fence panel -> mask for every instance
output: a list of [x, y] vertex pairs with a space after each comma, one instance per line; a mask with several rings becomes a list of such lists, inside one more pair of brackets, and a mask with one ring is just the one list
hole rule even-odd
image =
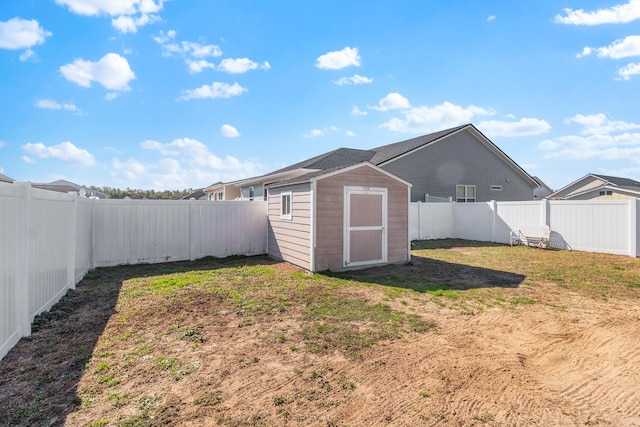
[[152, 263], [185, 260], [190, 259], [190, 234], [189, 201], [125, 200], [95, 200], [93, 267], [110, 266], [125, 264]]
[[536, 201], [526, 202], [496, 202], [496, 219], [494, 241], [500, 243], [509, 243], [510, 233], [513, 230], [518, 230], [521, 225], [535, 224], [545, 224], [544, 214], [545, 202]]
[[492, 202], [479, 202], [477, 203], [455, 203], [453, 211], [454, 213], [454, 233], [453, 237], [462, 239], [484, 241], [492, 241], [493, 215]]
[[72, 234], [73, 200], [75, 196], [38, 189], [30, 189], [31, 197], [28, 209], [28, 266], [29, 316], [31, 320], [40, 312], [47, 310], [65, 294], [69, 286], [75, 285], [68, 281], [68, 264], [71, 255], [70, 251]]
[[232, 255], [254, 255], [266, 253], [267, 220], [266, 222], [267, 202], [261, 201], [227, 201], [223, 203], [214, 203], [203, 201], [191, 201], [191, 217], [193, 234], [192, 258], [200, 258], [206, 256], [226, 257]]
[[409, 208], [409, 231], [411, 240], [438, 239], [453, 237], [453, 203], [433, 203], [411, 202]]
[[549, 225], [552, 231], [559, 233], [571, 249], [579, 250], [627, 255], [630, 255], [630, 200], [614, 201], [550, 201], [550, 212]]
[[22, 330], [17, 316], [16, 293], [16, 264], [18, 255], [16, 245], [18, 238], [18, 225], [21, 217], [23, 204], [23, 187], [0, 182], [0, 211], [2, 215], [0, 222], [0, 341], [0, 358], [1, 360], [18, 341], [22, 335]]

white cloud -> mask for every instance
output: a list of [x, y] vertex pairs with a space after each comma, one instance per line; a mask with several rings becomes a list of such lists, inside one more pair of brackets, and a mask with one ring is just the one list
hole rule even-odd
[[576, 25], [597, 25], [604, 24], [627, 23], [640, 18], [640, 0], [630, 0], [626, 3], [605, 9], [601, 9], [591, 12], [582, 9], [574, 10], [569, 8], [563, 9], [562, 14], [557, 15], [554, 19], [554, 22], [558, 23]]
[[37, 163], [36, 160], [33, 159], [27, 156], [23, 155], [22, 157], [21, 155], [21, 160], [26, 163], [29, 164], [35, 164]]
[[588, 135], [607, 134], [632, 130], [636, 129], [640, 129], [640, 124], [621, 121], [613, 121], [608, 119], [603, 113], [598, 113], [600, 114], [588, 115], [577, 114], [576, 116], [566, 119], [564, 123], [576, 123], [583, 126], [583, 129], [579, 133]]
[[55, 158], [74, 164], [85, 166], [93, 166], [96, 162], [94, 156], [86, 150], [78, 148], [72, 143], [67, 141], [53, 146], [46, 146], [42, 143], [27, 143], [20, 148], [27, 153], [33, 156], [44, 159], [49, 158]]
[[190, 90], [183, 90], [182, 93], [181, 99], [185, 100], [203, 98], [208, 98], [212, 99], [219, 98], [228, 98], [240, 95], [248, 90], [237, 83], [237, 82], [232, 85], [221, 82], [215, 82], [210, 85], [204, 85], [198, 88]]
[[54, 100], [50, 99], [41, 99], [36, 102], [36, 107], [41, 109], [64, 110], [75, 112], [77, 113], [81, 113], [81, 111], [76, 105], [71, 103], [67, 103], [61, 104]]
[[545, 157], [549, 158], [568, 159], [588, 159], [592, 158], [604, 160], [621, 160], [625, 159], [634, 161], [640, 165], [640, 133], [625, 133], [618, 135], [597, 135], [581, 136], [573, 135], [560, 137], [550, 140], [544, 140], [538, 146], [538, 148], [549, 152]]
[[339, 51], [332, 51], [320, 56], [317, 58], [316, 67], [321, 69], [332, 70], [336, 70], [351, 66], [360, 66], [360, 62], [361, 58], [358, 53], [358, 48], [345, 47], [345, 48]]
[[261, 64], [253, 61], [247, 58], [237, 58], [235, 59], [229, 58], [222, 60], [217, 68], [220, 71], [226, 72], [232, 74], [237, 74], [244, 73], [250, 70], [261, 69], [268, 70], [271, 68], [269, 63], [265, 61]]
[[319, 137], [327, 135], [331, 133], [339, 132], [341, 130], [335, 126], [331, 126], [321, 129], [313, 129], [302, 136], [305, 138], [312, 138]]
[[6, 146], [7, 145], [5, 141], [1, 141], [0, 139], [0, 148], [2, 148]]
[[407, 98], [398, 93], [393, 92], [387, 95], [379, 101], [378, 106], [368, 106], [368, 108], [384, 112], [393, 109], [403, 109], [410, 108], [411, 106]]
[[576, 56], [581, 57], [587, 56], [596, 51], [598, 57], [604, 58], [605, 57], [617, 59], [636, 56], [640, 56], [640, 36], [635, 35], [633, 36], [628, 36], [623, 39], [616, 40], [609, 46], [597, 48], [585, 47], [581, 53]]
[[491, 16], [487, 17], [486, 21], [489, 22], [493, 21], [497, 18], [496, 17], [495, 15], [489, 15]]
[[636, 75], [640, 75], [640, 63], [630, 63], [625, 66], [621, 68], [618, 70], [618, 74], [622, 80], [629, 80], [632, 76]]
[[349, 130], [345, 132], [345, 135], [350, 137], [354, 137], [357, 135], [354, 132]]
[[28, 49], [21, 54], [20, 53], [19, 59], [24, 62], [30, 60], [33, 62], [37, 62], [38, 58], [36, 53], [32, 50]]
[[240, 134], [235, 127], [232, 126], [227, 124], [225, 124], [221, 126], [220, 130], [220, 134], [225, 137], [233, 138], [241, 136], [240, 135]]
[[392, 131], [403, 133], [428, 133], [460, 125], [466, 123], [470, 123], [472, 119], [478, 116], [487, 116], [494, 115], [495, 111], [471, 105], [467, 107], [458, 106], [449, 102], [445, 102], [441, 104], [431, 107], [427, 106], [415, 107], [402, 112], [403, 116], [399, 118], [393, 118], [380, 126], [386, 128]]
[[145, 141], [141, 145], [144, 149], [157, 152], [164, 157], [154, 162], [144, 162], [134, 159], [123, 161], [116, 159], [112, 162], [112, 174], [117, 181], [136, 188], [173, 189], [192, 187], [196, 188], [206, 186], [217, 181], [231, 181], [242, 178], [259, 175], [262, 171], [262, 165], [251, 161], [242, 161], [232, 156], [220, 157], [210, 152], [208, 147], [200, 141], [187, 138], [180, 138], [168, 143], [163, 143], [155, 141]]
[[160, 17], [157, 15], [151, 15], [143, 14], [138, 17], [129, 16], [123, 15], [116, 18], [112, 19], [112, 26], [122, 33], [136, 33], [139, 26], [140, 27], [155, 22], [160, 21]]
[[110, 92], [105, 95], [105, 100], [111, 101], [112, 100], [116, 99], [119, 95], [118, 93], [114, 92]]
[[103, 15], [108, 16], [115, 17], [112, 21], [112, 26], [122, 33], [136, 33], [138, 27], [159, 21], [161, 18], [156, 14], [162, 10], [163, 6], [163, 0], [153, 1], [155, 0], [55, 0], [56, 3], [62, 6], [66, 6], [73, 13], [88, 16], [99, 16]]
[[343, 77], [338, 80], [332, 82], [334, 83], [341, 86], [347, 84], [355, 84], [353, 85], [362, 84], [368, 84], [373, 82], [374, 80], [373, 78], [369, 78], [355, 74], [354, 76], [350, 77]]
[[[0, 21], [0, 49], [8, 49], [12, 50], [23, 49], [29, 49], [33, 46], [43, 44], [46, 38], [52, 35], [52, 33], [44, 30], [36, 20], [27, 20], [17, 17], [4, 22]], [[20, 60], [25, 60], [33, 55], [25, 52], [26, 58]]]
[[87, 61], [80, 59], [75, 60], [73, 63], [60, 67], [60, 71], [66, 79], [83, 87], [90, 87], [92, 81], [97, 82], [109, 90], [126, 91], [130, 90], [129, 86], [129, 82], [137, 77], [132, 71], [126, 58], [114, 53], [108, 53], [97, 62]]
[[488, 137], [494, 137], [498, 136], [503, 137], [518, 137], [536, 135], [547, 133], [552, 127], [544, 120], [533, 118], [521, 118], [520, 120], [513, 122], [495, 120], [483, 121], [479, 123], [477, 127]]
[[167, 57], [176, 55], [182, 57], [184, 61], [187, 65], [190, 73], [197, 73], [201, 72], [206, 68], [215, 68], [214, 64], [204, 58], [217, 57], [222, 56], [222, 52], [219, 46], [211, 44], [205, 45], [195, 42], [182, 41], [182, 42], [175, 42], [176, 34], [176, 30], [170, 30], [166, 32], [161, 31], [154, 39], [161, 47], [162, 51], [162, 55]]
[[189, 70], [190, 73], [197, 73], [201, 72], [206, 68], [215, 68], [215, 65], [203, 59], [199, 60], [192, 60], [186, 59], [185, 62], [187, 63]]
[[354, 106], [351, 111], [350, 114], [350, 115], [357, 116], [366, 116], [368, 113], [365, 111], [361, 111], [358, 106]]

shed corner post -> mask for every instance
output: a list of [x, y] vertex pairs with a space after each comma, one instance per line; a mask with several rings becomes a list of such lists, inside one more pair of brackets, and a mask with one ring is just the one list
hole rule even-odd
[[23, 337], [31, 335], [31, 326], [29, 308], [29, 219], [31, 200], [31, 182], [16, 182], [16, 184], [22, 186], [23, 190], [22, 199], [22, 215], [19, 215], [18, 220], [15, 246], [17, 255], [15, 265], [15, 290], [14, 299], [16, 315], [16, 319]]
[[317, 222], [316, 212], [317, 200], [317, 181], [312, 181], [310, 190], [311, 194], [310, 221], [311, 222], [310, 229], [311, 236], [310, 241], [310, 269], [311, 273], [316, 273], [316, 244]]

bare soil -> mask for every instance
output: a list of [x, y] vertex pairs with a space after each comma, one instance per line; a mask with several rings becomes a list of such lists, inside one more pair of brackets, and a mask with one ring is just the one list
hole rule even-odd
[[[640, 426], [640, 288], [603, 296], [601, 291], [576, 290], [553, 280], [531, 280], [525, 271], [481, 267], [484, 248], [455, 244], [445, 249], [475, 260], [476, 266], [440, 260], [418, 253], [410, 265], [383, 267], [348, 273], [307, 277], [294, 267], [262, 257], [99, 269], [91, 274], [46, 314], [36, 319], [33, 336], [23, 339], [0, 363], [0, 425], [139, 426], [171, 425], [274, 426], [376, 426], [587, 425]], [[409, 328], [406, 318], [398, 333], [354, 349], [341, 342], [324, 341], [323, 352], [312, 346], [308, 333], [330, 324], [329, 316], [320, 321], [310, 319], [307, 311], [330, 293], [346, 301], [360, 299], [372, 307], [386, 306], [394, 312], [417, 316], [436, 328]], [[200, 284], [183, 286], [171, 278], [192, 270], [218, 275], [244, 289], [252, 283], [251, 298], [232, 300], [220, 284]], [[638, 260], [606, 255], [598, 260], [623, 264], [640, 272]], [[141, 285], [159, 276], [168, 288], [150, 293]], [[591, 263], [589, 256], [575, 252], [578, 262]], [[404, 289], [417, 281], [423, 284], [418, 292]], [[356, 329], [366, 332], [370, 324], [360, 321]], [[301, 292], [295, 299], [284, 292]], [[546, 251], [529, 250], [533, 257]]]

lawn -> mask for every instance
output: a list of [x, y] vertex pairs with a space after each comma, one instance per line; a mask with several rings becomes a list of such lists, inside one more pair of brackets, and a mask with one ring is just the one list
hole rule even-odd
[[348, 272], [309, 275], [294, 267], [262, 257], [211, 258], [188, 262], [95, 269], [50, 311], [35, 318], [32, 336], [23, 339], [0, 363], [0, 425], [141, 426], [178, 425], [264, 426], [277, 425], [361, 426], [380, 425], [635, 425], [640, 422], [640, 260], [627, 257], [579, 252], [543, 250], [458, 240], [414, 241], [411, 263]]

